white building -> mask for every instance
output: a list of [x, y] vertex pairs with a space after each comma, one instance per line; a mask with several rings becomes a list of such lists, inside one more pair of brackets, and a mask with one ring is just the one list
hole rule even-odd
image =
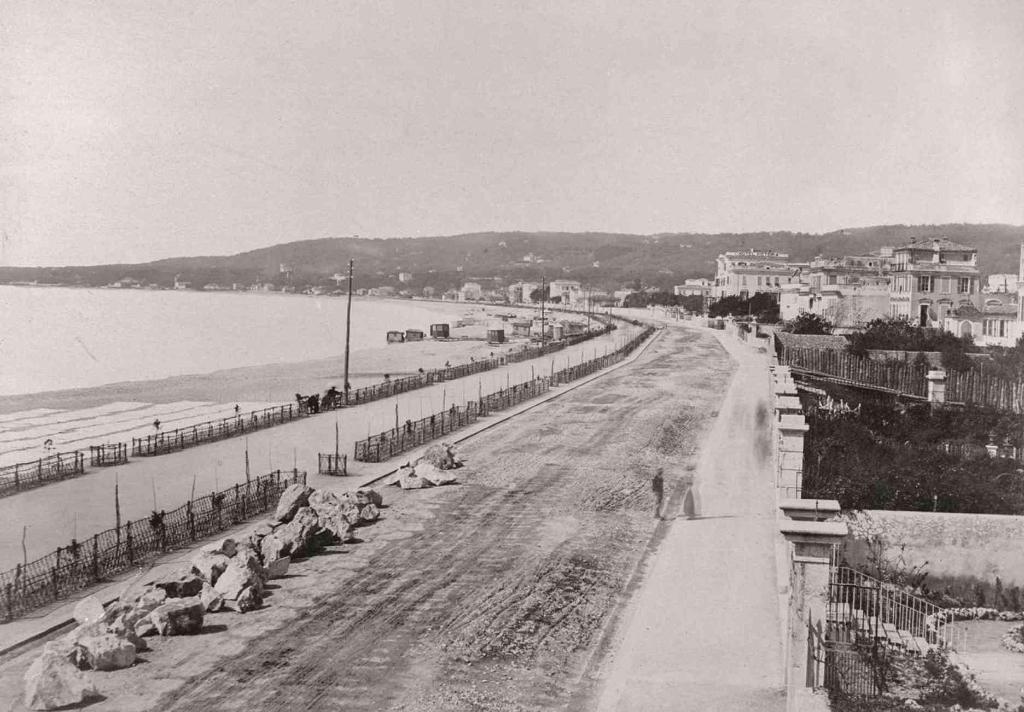
[[582, 288], [581, 283], [573, 280], [552, 280], [549, 285], [549, 298], [559, 297], [562, 304], [572, 306], [583, 303], [585, 299]]
[[411, 281], [413, 277], [412, 273], [404, 272], [399, 272], [398, 278], [401, 283], [407, 283]]
[[683, 285], [675, 285], [672, 292], [677, 296], [696, 296], [707, 297], [711, 295], [713, 287], [714, 286], [712, 280], [705, 278], [697, 278], [695, 279], [685, 279]]
[[889, 283], [890, 251], [885, 250], [876, 254], [830, 258], [816, 257], [801, 274], [799, 283], [784, 285], [780, 293], [780, 317], [785, 320], [793, 319], [801, 313], [813, 313], [826, 319], [841, 331], [851, 331], [861, 327], [871, 320], [887, 316], [890, 312]]
[[480, 301], [483, 292], [480, 283], [471, 282], [467, 282], [459, 289], [459, 301]]
[[719, 255], [712, 294], [715, 299], [727, 296], [737, 296], [745, 300], [760, 292], [764, 292], [779, 295], [783, 286], [798, 283], [801, 272], [809, 264], [790, 261], [788, 254], [771, 251], [750, 250], [741, 252], [729, 252]]

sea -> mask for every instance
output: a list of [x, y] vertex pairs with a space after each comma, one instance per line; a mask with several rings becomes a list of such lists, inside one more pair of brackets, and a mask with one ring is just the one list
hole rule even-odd
[[[268, 293], [72, 288], [23, 286], [0, 286], [0, 396], [42, 392], [210, 372], [235, 367], [306, 361], [335, 356], [345, 351], [346, 301], [344, 297]], [[456, 321], [460, 310], [454, 305], [420, 301], [355, 297], [353, 301], [350, 348], [353, 352], [384, 346], [386, 330], [416, 328], [428, 332], [429, 324]]]

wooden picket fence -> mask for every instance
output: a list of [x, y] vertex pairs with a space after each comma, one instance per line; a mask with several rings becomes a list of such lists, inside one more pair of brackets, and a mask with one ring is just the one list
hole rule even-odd
[[926, 369], [918, 368], [911, 363], [892, 361], [878, 361], [856, 356], [842, 351], [823, 349], [783, 347], [778, 355], [779, 364], [827, 378], [832, 381], [905, 395], [927, 398]]
[[9, 621], [91, 585], [98, 583], [148, 561], [155, 556], [214, 534], [276, 507], [280, 495], [287, 486], [296, 482], [305, 483], [306, 472], [278, 470], [252, 480], [191, 501], [169, 512], [153, 513], [150, 517], [131, 521], [119, 528], [107, 529], [82, 542], [74, 541], [43, 557], [0, 573], [0, 613]]
[[969, 404], [1017, 414], [1024, 414], [1024, 381], [1011, 381], [983, 374], [978, 371], [970, 370], [968, 371], [948, 371], [946, 381], [945, 402]]

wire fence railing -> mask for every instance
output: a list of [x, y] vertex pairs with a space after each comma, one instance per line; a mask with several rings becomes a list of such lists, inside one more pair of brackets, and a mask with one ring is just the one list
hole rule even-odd
[[246, 415], [241, 414], [140, 437], [132, 437], [132, 456], [152, 456], [177, 451], [205, 443], [224, 439], [289, 422], [301, 416], [298, 404], [287, 404], [252, 411]]
[[404, 425], [396, 423], [396, 427], [376, 434], [355, 443], [354, 460], [361, 462], [380, 462], [444, 436], [456, 430], [470, 425], [483, 415], [508, 408], [541, 395], [555, 385], [567, 383], [594, 373], [622, 360], [648, 338], [655, 330], [651, 327], [647, 327], [613, 352], [551, 373], [550, 377], [536, 377], [468, 402], [463, 406], [452, 405], [450, 409], [438, 412], [416, 421], [407, 420]]
[[79, 451], [53, 454], [33, 461], [0, 467], [0, 497], [5, 496], [83, 474], [85, 470], [83, 453]]
[[81, 542], [74, 540], [66, 547], [61, 547], [47, 555], [0, 573], [0, 613], [9, 621], [147, 561], [160, 554], [219, 532], [276, 507], [280, 494], [290, 483], [305, 482], [306, 472], [277, 470], [244, 483], [192, 500], [172, 511], [153, 512], [149, 518], [137, 519], [99, 533]]

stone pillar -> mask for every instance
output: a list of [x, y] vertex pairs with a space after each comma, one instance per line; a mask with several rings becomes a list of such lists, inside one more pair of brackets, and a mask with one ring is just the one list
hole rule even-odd
[[929, 403], [944, 403], [946, 399], [945, 395], [946, 383], [946, 371], [941, 369], [928, 370], [926, 377], [927, 381], [927, 394]]
[[777, 458], [777, 477], [776, 486], [781, 497], [799, 497], [802, 489], [802, 478], [804, 454], [804, 437], [809, 428], [803, 415], [789, 414], [781, 417], [777, 426], [778, 435]]
[[821, 686], [824, 679], [823, 664], [815, 659], [809, 641], [809, 627], [815, 628], [825, 638], [827, 608], [829, 592], [829, 574], [832, 546], [841, 542], [847, 533], [846, 523], [831, 521], [787, 520], [780, 525], [781, 533], [791, 545], [790, 600], [786, 646], [786, 670], [787, 712], [801, 712], [821, 709], [826, 698], [814, 692], [816, 686]]

